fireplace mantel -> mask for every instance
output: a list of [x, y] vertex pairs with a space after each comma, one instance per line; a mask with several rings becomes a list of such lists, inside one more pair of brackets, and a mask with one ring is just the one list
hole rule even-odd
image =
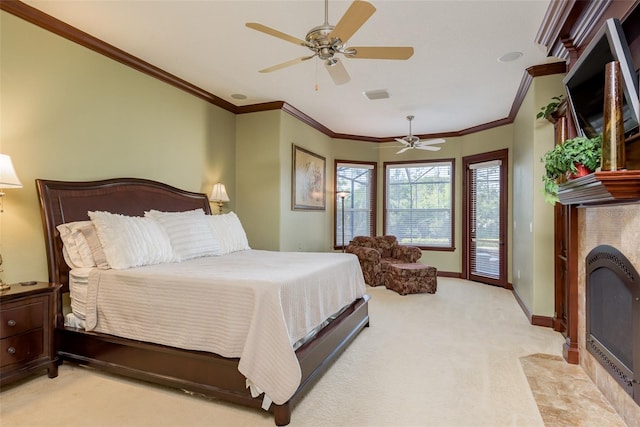
[[560, 184], [558, 194], [561, 204], [566, 205], [586, 205], [605, 204], [615, 202], [632, 202], [640, 200], [640, 170], [618, 171], [597, 172], [578, 178]]

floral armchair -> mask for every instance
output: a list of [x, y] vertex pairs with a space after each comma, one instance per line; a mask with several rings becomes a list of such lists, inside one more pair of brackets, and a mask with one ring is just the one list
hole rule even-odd
[[415, 263], [423, 255], [419, 247], [399, 245], [395, 236], [388, 235], [375, 237], [363, 236], [355, 236], [344, 251], [354, 254], [358, 257], [364, 276], [365, 282], [371, 286], [383, 285], [388, 265], [392, 264], [409, 263]]

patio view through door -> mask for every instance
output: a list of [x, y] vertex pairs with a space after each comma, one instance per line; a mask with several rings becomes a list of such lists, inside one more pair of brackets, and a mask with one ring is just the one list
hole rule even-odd
[[508, 150], [500, 150], [494, 152], [471, 156], [463, 158], [464, 176], [463, 188], [464, 194], [463, 255], [463, 277], [470, 280], [504, 287], [508, 287], [507, 274], [507, 222], [507, 170]]

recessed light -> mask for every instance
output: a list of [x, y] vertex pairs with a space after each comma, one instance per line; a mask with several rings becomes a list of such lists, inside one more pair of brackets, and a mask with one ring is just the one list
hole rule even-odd
[[231, 95], [231, 97], [238, 100], [242, 100], [247, 99], [247, 96], [243, 94], [235, 93]]
[[503, 62], [511, 62], [516, 60], [523, 56], [522, 52], [521, 52], [516, 51], [505, 54], [499, 58], [498, 57], [498, 61]]
[[389, 98], [389, 94], [386, 89], [382, 89], [378, 90], [366, 91], [362, 93], [370, 100], [384, 99]]

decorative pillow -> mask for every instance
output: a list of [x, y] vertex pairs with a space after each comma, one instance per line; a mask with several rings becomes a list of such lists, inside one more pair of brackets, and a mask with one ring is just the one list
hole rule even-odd
[[153, 210], [145, 212], [145, 216], [157, 221], [164, 229], [169, 237], [174, 252], [179, 262], [193, 258], [223, 254], [219, 242], [215, 239], [207, 220], [207, 216], [201, 208], [196, 210], [181, 212], [164, 212]]
[[169, 238], [163, 228], [156, 222], [149, 218], [139, 217], [133, 217], [98, 211], [90, 211], [89, 215], [97, 232], [98, 237], [109, 265], [114, 269], [124, 269], [141, 266], [176, 261]]
[[63, 255], [67, 264], [72, 268], [88, 268], [96, 266], [91, 250], [87, 241], [82, 233], [82, 229], [88, 227], [94, 228], [91, 221], [78, 221], [76, 222], [65, 223], [57, 226], [63, 245]]
[[208, 216], [211, 229], [222, 249], [222, 254], [227, 254], [233, 252], [250, 249], [245, 231], [237, 215], [233, 212], [229, 212], [228, 214], [214, 215]]
[[91, 251], [93, 258], [96, 267], [100, 269], [109, 269], [110, 267], [98, 236], [97, 231], [92, 222], [89, 222], [88, 226], [82, 227], [80, 229], [86, 240]]

